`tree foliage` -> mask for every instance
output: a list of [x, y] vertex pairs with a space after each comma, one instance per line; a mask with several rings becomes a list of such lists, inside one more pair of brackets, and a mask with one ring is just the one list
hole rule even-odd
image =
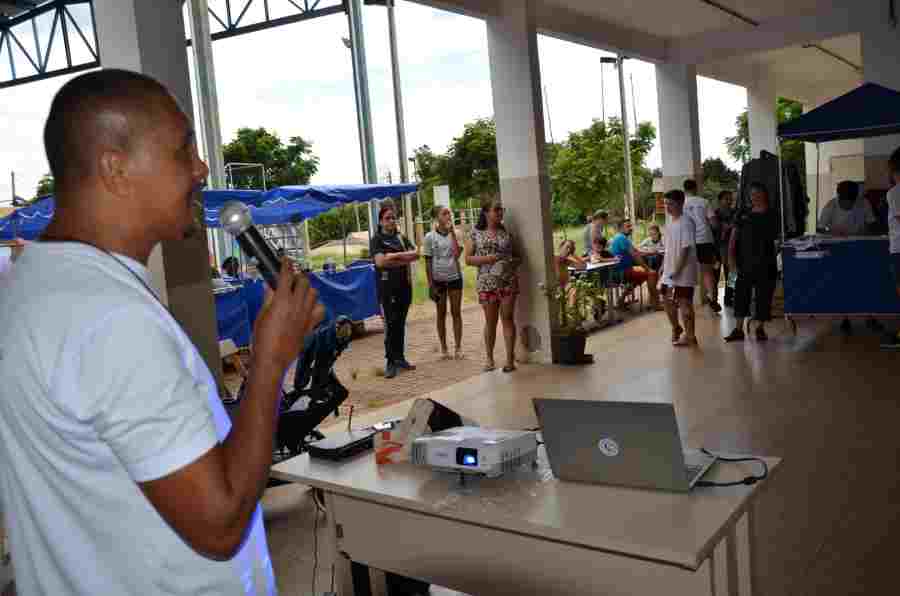
[[[735, 122], [736, 132], [734, 136], [726, 137], [725, 142], [729, 155], [741, 163], [745, 163], [752, 158], [750, 144], [748, 111], [746, 110], [737, 117]], [[782, 145], [782, 152], [783, 158], [786, 162], [793, 163], [800, 169], [801, 176], [805, 176], [805, 150], [804, 143], [800, 141], [785, 141]], [[778, 97], [776, 105], [776, 111], [777, 121], [779, 125], [790, 121], [802, 115], [803, 111], [802, 104], [796, 101]]]
[[496, 141], [496, 126], [493, 119], [482, 118], [465, 125], [463, 134], [452, 141], [447, 156], [447, 180], [450, 184], [451, 196], [460, 199], [476, 198], [481, 199], [493, 197], [499, 192], [499, 180]]
[[[625, 169], [623, 165], [624, 141], [622, 123], [613, 117], [609, 122], [595, 121], [589, 128], [571, 133], [562, 145], [550, 168], [554, 192], [559, 194], [559, 199], [582, 213], [601, 208], [616, 212], [624, 210], [625, 182]], [[638, 125], [636, 132], [631, 139], [630, 150], [635, 190], [636, 203], [643, 205], [652, 187], [652, 173], [645, 167], [644, 162], [656, 139], [656, 130], [650, 122], [644, 122]]]
[[35, 193], [35, 197], [41, 197], [55, 193], [55, 182], [53, 176], [48, 173], [43, 176], [39, 181]]
[[[256, 129], [242, 128], [237, 131], [236, 137], [223, 148], [225, 163], [260, 163], [265, 167], [267, 187], [308, 184], [311, 178], [318, 171], [319, 159], [313, 152], [311, 143], [298, 136], [291, 137], [287, 146], [283, 143], [277, 134], [261, 127]], [[235, 188], [262, 188], [260, 171], [247, 169], [235, 171], [232, 178]]]
[[705, 198], [710, 199], [717, 199], [719, 193], [724, 190], [736, 191], [738, 187], [740, 176], [739, 172], [731, 169], [719, 158], [709, 158], [702, 163], [703, 181], [703, 186], [702, 193]]

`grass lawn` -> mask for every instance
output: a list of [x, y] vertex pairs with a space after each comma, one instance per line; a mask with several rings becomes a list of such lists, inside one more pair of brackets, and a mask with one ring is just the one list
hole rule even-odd
[[[419, 305], [423, 304], [429, 301], [425, 263], [423, 256], [416, 267], [416, 277], [413, 290], [413, 303]], [[328, 258], [332, 258], [339, 266], [344, 264], [343, 257], [343, 248], [316, 249], [310, 257], [311, 265], [314, 270], [321, 270]], [[584, 226], [560, 228], [554, 231], [554, 250], [564, 238], [574, 239], [576, 243], [577, 254], [583, 254], [584, 250], [583, 236]], [[475, 292], [475, 286], [476, 268], [462, 265], [464, 279], [463, 302], [477, 303], [477, 296]], [[632, 239], [634, 244], [638, 245], [647, 235], [648, 222], [639, 222], [635, 227]], [[363, 247], [357, 246], [347, 246], [347, 263], [359, 258]], [[615, 233], [615, 226], [608, 226], [605, 232], [607, 238], [611, 238]]]

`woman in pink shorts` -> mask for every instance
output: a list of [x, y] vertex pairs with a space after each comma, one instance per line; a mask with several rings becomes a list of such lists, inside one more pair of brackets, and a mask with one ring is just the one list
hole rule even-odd
[[466, 264], [478, 267], [476, 288], [485, 316], [485, 327], [484, 336], [486, 352], [486, 371], [495, 370], [494, 350], [498, 320], [502, 322], [507, 359], [503, 372], [516, 371], [515, 360], [516, 327], [514, 317], [516, 299], [519, 293], [518, 276], [517, 271], [520, 260], [515, 254], [513, 238], [503, 225], [504, 210], [498, 199], [483, 202], [479, 220], [465, 242]]

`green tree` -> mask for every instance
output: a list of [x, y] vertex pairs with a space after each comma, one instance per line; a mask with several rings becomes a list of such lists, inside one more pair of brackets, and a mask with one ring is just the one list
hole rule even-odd
[[[319, 159], [313, 152], [311, 143], [298, 136], [292, 137], [285, 146], [277, 134], [261, 127], [256, 129], [246, 128], [239, 129], [235, 138], [223, 148], [225, 163], [261, 163], [265, 168], [267, 186], [306, 185], [318, 169]], [[260, 172], [252, 170], [238, 170], [232, 177], [234, 186], [238, 188], [261, 188], [262, 184]]]
[[702, 163], [703, 179], [703, 188], [702, 193], [705, 198], [710, 199], [717, 199], [719, 192], [723, 190], [729, 190], [733, 191], [737, 190], [740, 176], [738, 172], [727, 167], [727, 165], [720, 158], [709, 158]]
[[[595, 121], [589, 128], [571, 133], [559, 150], [550, 168], [550, 172], [554, 193], [558, 193], [559, 200], [583, 213], [599, 208], [605, 208], [614, 212], [624, 212], [625, 176], [623, 164], [624, 139], [621, 121], [612, 118], [609, 122]], [[652, 173], [645, 167], [645, 161], [656, 139], [656, 130], [650, 122], [640, 123], [630, 140], [631, 157], [635, 189], [636, 203], [642, 206], [648, 202], [652, 184]]]
[[43, 176], [39, 181], [35, 193], [36, 198], [52, 194], [55, 192], [55, 182], [53, 176], [48, 173]]
[[[745, 109], [735, 120], [736, 132], [734, 136], [726, 137], [725, 142], [729, 155], [738, 161], [744, 163], [752, 158], [750, 146], [748, 113]], [[805, 152], [804, 143], [800, 141], [784, 141], [781, 148], [784, 162], [793, 163], [799, 168], [801, 176], [805, 176]], [[779, 97], [776, 104], [776, 111], [777, 121], [779, 125], [790, 121], [802, 115], [803, 111], [802, 104], [796, 101]]]
[[447, 180], [449, 184], [452, 198], [463, 199], [476, 198], [480, 199], [494, 197], [499, 191], [499, 180], [496, 141], [496, 126], [493, 118], [483, 118], [465, 125], [463, 134], [453, 140], [447, 154]]

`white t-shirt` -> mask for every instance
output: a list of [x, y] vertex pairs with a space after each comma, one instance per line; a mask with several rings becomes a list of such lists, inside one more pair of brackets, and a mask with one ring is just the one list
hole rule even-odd
[[[665, 228], [664, 240], [665, 250], [662, 277], [662, 284], [672, 287], [692, 287], [696, 285], [698, 277], [698, 265], [695, 240], [696, 234], [692, 220], [683, 214], [678, 220], [673, 219]], [[682, 249], [692, 247], [687, 262], [677, 276], [673, 276], [676, 261], [680, 256]]]
[[897, 219], [900, 218], [900, 185], [896, 185], [887, 193], [888, 213], [888, 218], [890, 245], [890, 253], [895, 254], [900, 253], [900, 221]]
[[821, 212], [818, 223], [818, 228], [829, 229], [834, 232], [852, 236], [858, 236], [867, 234], [867, 226], [875, 223], [876, 219], [870, 203], [865, 198], [859, 198], [850, 210], [845, 210], [839, 206], [839, 198], [833, 198], [826, 205]]
[[457, 258], [453, 250], [453, 242], [449, 233], [445, 235], [434, 230], [425, 235], [423, 251], [424, 256], [432, 259], [432, 276], [435, 281], [446, 282], [458, 280], [461, 276]]
[[0, 277], [2, 277], [10, 270], [12, 265], [11, 254], [11, 249], [8, 247], [0, 247]]
[[239, 553], [229, 562], [212, 561], [196, 553], [171, 529], [143, 494], [137, 483], [161, 478], [192, 463], [229, 434], [230, 423], [208, 368], [184, 332], [133, 274], [150, 283], [147, 268], [122, 256], [114, 258], [85, 244], [40, 242], [30, 245], [0, 286], [0, 433], [0, 488], [18, 592], [30, 595], [252, 595], [277, 593], [259, 506]]
[[684, 215], [688, 216], [693, 222], [696, 233], [695, 244], [705, 244], [714, 242], [714, 237], [709, 222], [709, 218], [712, 214], [707, 200], [701, 197], [689, 195], [685, 198], [684, 211]]

